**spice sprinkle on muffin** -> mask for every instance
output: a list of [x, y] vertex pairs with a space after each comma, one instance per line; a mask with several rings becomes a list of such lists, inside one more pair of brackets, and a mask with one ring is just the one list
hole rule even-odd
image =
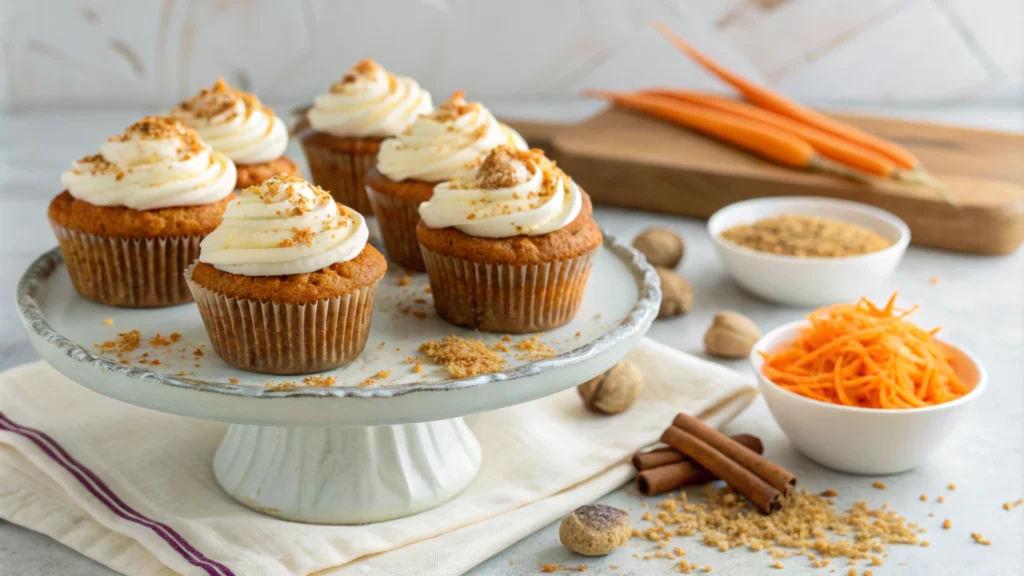
[[415, 232], [419, 217], [418, 208], [420, 203], [430, 199], [436, 184], [465, 175], [478, 168], [489, 152], [499, 146], [507, 145], [523, 150], [527, 149], [526, 143], [518, 133], [500, 122], [479, 102], [466, 102], [463, 92], [457, 92], [433, 112], [421, 116], [401, 134], [382, 143], [376, 166], [366, 177], [366, 190], [378, 220], [388, 256], [403, 267], [421, 271], [425, 270]]
[[288, 132], [284, 121], [252, 94], [231, 88], [223, 79], [218, 79], [212, 87], [203, 89], [196, 95], [180, 103], [169, 112], [170, 117], [177, 119], [196, 130], [199, 136], [214, 149], [226, 155], [236, 164], [238, 175], [236, 187], [240, 189], [257, 184], [267, 178], [280, 173], [297, 175], [299, 171], [295, 163], [283, 155], [288, 145]]
[[175, 305], [192, 299], [182, 277], [185, 267], [198, 257], [200, 240], [220, 223], [221, 215], [235, 188], [236, 170], [232, 161], [203, 142], [194, 130], [173, 119], [153, 115], [133, 123], [122, 134], [111, 137], [100, 147], [99, 153], [77, 160], [61, 179], [65, 190], [51, 202], [48, 214], [75, 289], [85, 297], [105, 304], [130, 307], [154, 307]]
[[424, 257], [438, 314], [452, 323], [486, 331], [522, 333], [550, 329], [569, 322], [579, 309], [594, 254], [604, 238], [592, 217], [592, 206], [586, 193], [539, 150], [522, 151], [505, 145], [494, 150], [474, 173], [436, 186], [432, 199], [420, 205], [421, 222], [417, 225], [417, 235]]
[[327, 192], [296, 177], [281, 174], [240, 192], [239, 198], [228, 205], [221, 225], [203, 241], [199, 262], [189, 271], [188, 279], [215, 350], [227, 363], [245, 370], [277, 374], [311, 373], [334, 368], [355, 358], [365, 346], [377, 285], [387, 269], [383, 256], [367, 243], [368, 229], [361, 214], [335, 202]]
[[300, 136], [314, 182], [327, 190], [339, 201], [363, 213], [370, 213], [371, 208], [364, 189], [364, 176], [374, 165], [383, 139], [397, 135], [411, 125], [418, 116], [434, 110], [430, 94], [411, 78], [393, 75], [372, 60], [365, 60], [357, 64], [325, 93], [317, 96], [307, 115], [309, 126]]

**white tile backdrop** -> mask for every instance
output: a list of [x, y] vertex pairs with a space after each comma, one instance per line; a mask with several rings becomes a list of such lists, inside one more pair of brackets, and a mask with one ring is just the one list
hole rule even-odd
[[250, 0], [0, 0], [0, 104], [13, 108], [135, 103], [166, 106], [221, 77], [274, 103], [302, 103], [324, 89], [358, 59], [371, 56], [393, 71], [416, 77], [440, 99], [459, 88], [473, 98], [572, 97], [583, 87], [626, 88], [662, 84], [715, 88], [721, 86], [672, 49], [651, 27], [652, 18], [661, 18], [699, 47], [729, 66], [798, 97], [820, 102], [908, 103], [974, 101], [1024, 101], [1024, 0]]

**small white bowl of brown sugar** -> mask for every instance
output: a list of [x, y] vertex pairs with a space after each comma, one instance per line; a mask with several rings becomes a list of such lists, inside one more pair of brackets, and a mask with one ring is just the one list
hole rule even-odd
[[719, 256], [729, 274], [744, 289], [766, 300], [797, 306], [818, 306], [857, 299], [882, 285], [898, 265], [910, 241], [910, 230], [903, 221], [887, 211], [857, 202], [815, 197], [775, 197], [749, 200], [729, 205], [714, 213], [707, 225]]

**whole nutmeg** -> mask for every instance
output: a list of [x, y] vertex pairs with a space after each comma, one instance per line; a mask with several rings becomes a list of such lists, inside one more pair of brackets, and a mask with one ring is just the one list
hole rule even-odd
[[656, 271], [660, 279], [663, 294], [658, 315], [658, 319], [678, 316], [689, 312], [692, 307], [694, 297], [692, 287], [684, 278], [672, 270], [658, 267]]
[[631, 537], [632, 531], [629, 512], [602, 504], [590, 504], [578, 508], [572, 512], [562, 521], [559, 531], [560, 540], [565, 547], [575, 553], [591, 556], [607, 555], [616, 548], [625, 545]]
[[674, 268], [678, 265], [684, 254], [684, 244], [681, 236], [668, 228], [656, 227], [644, 231], [634, 239], [633, 246], [645, 255], [648, 262], [656, 267]]
[[722, 311], [716, 314], [711, 325], [704, 336], [704, 345], [707, 352], [715, 356], [727, 358], [742, 358], [749, 355], [754, 345], [760, 338], [762, 333], [758, 326], [751, 320], [742, 314], [731, 311]]
[[619, 413], [627, 409], [636, 401], [643, 389], [643, 375], [637, 366], [627, 360], [623, 360], [604, 373], [578, 386], [577, 389], [586, 407], [592, 411], [610, 415]]

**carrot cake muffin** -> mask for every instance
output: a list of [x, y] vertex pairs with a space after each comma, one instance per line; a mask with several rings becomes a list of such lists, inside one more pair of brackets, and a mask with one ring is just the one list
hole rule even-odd
[[174, 107], [169, 113], [170, 117], [177, 119], [196, 130], [202, 140], [234, 162], [237, 168], [237, 189], [241, 189], [261, 182], [268, 177], [281, 173], [297, 175], [299, 171], [295, 163], [283, 155], [288, 143], [288, 130], [283, 120], [251, 94], [233, 89], [222, 79], [218, 79], [213, 87], [201, 89], [200, 93]]
[[141, 119], [101, 145], [99, 153], [77, 160], [61, 179], [65, 190], [50, 203], [48, 214], [72, 282], [82, 296], [104, 304], [129, 307], [164, 307], [192, 300], [183, 276], [185, 268], [198, 257], [200, 241], [218, 225], [235, 186], [237, 172], [232, 161], [203, 142], [194, 130], [173, 119], [157, 116]]
[[199, 262], [185, 273], [216, 353], [229, 364], [244, 370], [275, 374], [293, 374], [317, 372], [334, 368], [356, 358], [366, 343], [377, 285], [387, 269], [384, 257], [367, 242], [368, 230], [361, 214], [335, 202], [326, 191], [294, 176], [278, 175], [239, 192], [239, 198], [229, 203], [221, 224], [202, 241]]
[[462, 92], [456, 92], [451, 99], [439, 106], [435, 112], [421, 116], [399, 136], [383, 141], [376, 166], [366, 177], [366, 190], [378, 221], [388, 257], [405, 268], [421, 271], [425, 268], [416, 237], [416, 226], [419, 221], [418, 204], [430, 199], [436, 184], [461, 176], [477, 168], [489, 152], [496, 147], [507, 144], [523, 150], [527, 149], [526, 143], [518, 133], [497, 121], [491, 113], [478, 102], [467, 102]]
[[490, 332], [524, 333], [550, 329], [569, 322], [579, 309], [595, 253], [602, 241], [602, 234], [592, 218], [592, 206], [588, 195], [539, 150], [522, 151], [506, 145], [493, 150], [477, 171], [437, 186], [430, 200], [419, 205], [421, 220], [416, 230], [429, 277], [437, 314], [455, 324]]
[[325, 94], [318, 95], [307, 115], [309, 126], [300, 135], [314, 183], [328, 190], [338, 201], [368, 215], [371, 209], [364, 190], [364, 176], [374, 165], [382, 140], [400, 133], [413, 123], [416, 117], [433, 109], [431, 95], [410, 78], [392, 75], [372, 60], [364, 60], [355, 66]]

